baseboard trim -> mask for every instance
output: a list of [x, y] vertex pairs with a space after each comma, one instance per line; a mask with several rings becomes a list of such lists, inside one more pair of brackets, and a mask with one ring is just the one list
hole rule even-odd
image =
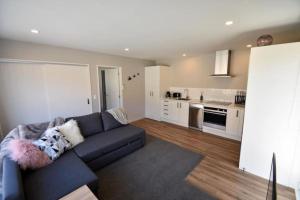
[[146, 118], [144, 117], [141, 117], [137, 118], [129, 120], [127, 121], [130, 123], [140, 120]]

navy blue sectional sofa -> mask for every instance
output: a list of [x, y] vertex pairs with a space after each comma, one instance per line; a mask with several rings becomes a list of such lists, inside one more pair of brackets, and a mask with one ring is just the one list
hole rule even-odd
[[101, 113], [94, 113], [89, 115], [69, 118], [65, 120], [74, 119], [78, 122], [82, 134], [85, 138], [85, 141], [79, 144], [72, 149], [65, 153], [59, 158], [51, 164], [43, 168], [32, 171], [21, 171], [17, 163], [5, 157], [3, 161], [3, 200], [55, 200], [60, 198], [86, 184], [97, 196], [98, 184], [98, 178], [93, 171], [100, 169], [106, 165], [144, 146], [145, 142], [145, 130], [131, 125], [122, 125], [106, 112]]

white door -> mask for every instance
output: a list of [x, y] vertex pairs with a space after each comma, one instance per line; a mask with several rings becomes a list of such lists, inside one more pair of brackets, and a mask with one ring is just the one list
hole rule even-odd
[[89, 68], [86, 66], [80, 66], [58, 65], [45, 65], [43, 68], [44, 76], [45, 88], [47, 95], [48, 104], [49, 112], [50, 119], [60, 116], [65, 117], [84, 115], [88, 114], [92, 112], [90, 79]]
[[179, 108], [179, 104], [178, 101], [170, 101], [169, 108], [170, 110], [169, 111], [170, 115], [169, 113], [170, 117], [170, 121], [174, 123], [177, 123], [178, 119]]
[[117, 108], [120, 107], [120, 96], [119, 79], [119, 75], [118, 68], [108, 68], [106, 69], [105, 70], [105, 79], [106, 99], [107, 109]]
[[49, 121], [55, 117], [59, 116], [64, 117], [87, 114], [92, 112], [91, 102], [88, 102], [88, 98], [90, 99], [91, 94], [89, 72], [88, 67], [84, 67], [65, 65], [55, 65], [24, 63], [0, 63], [0, 120], [4, 134], [15, 127], [20, 124], [25, 124]]
[[7, 134], [10, 130], [14, 128], [20, 124], [26, 124], [31, 123], [48, 121], [49, 119], [47, 103], [47, 96], [45, 90], [43, 76], [43, 72], [41, 64], [32, 64], [10, 63], [0, 63], [0, 119], [2, 127], [4, 134]]
[[151, 69], [152, 72], [151, 75], [152, 97], [151, 100], [152, 102], [151, 107], [152, 107], [151, 111], [152, 119], [159, 120], [160, 120], [160, 67], [158, 66], [156, 66]]
[[179, 102], [179, 107], [178, 120], [179, 124], [185, 127], [188, 127], [189, 113], [189, 103], [187, 102]]
[[236, 137], [240, 139], [241, 135], [241, 125], [239, 124], [242, 124], [240, 117], [241, 113], [242, 114], [240, 110], [239, 109], [229, 108], [227, 110], [226, 127], [226, 134], [233, 135], [231, 136]]
[[152, 82], [151, 78], [152, 76], [152, 72], [151, 67], [146, 67], [145, 70], [145, 116], [148, 118], [152, 118], [151, 110], [153, 106], [152, 99]]
[[152, 119], [156, 120], [160, 120], [160, 83], [159, 85], [160, 79], [160, 69], [157, 65], [153, 67], [146, 67], [145, 70], [145, 116]]

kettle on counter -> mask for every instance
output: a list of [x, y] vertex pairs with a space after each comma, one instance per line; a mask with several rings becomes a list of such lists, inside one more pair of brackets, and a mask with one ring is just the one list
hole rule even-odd
[[171, 92], [169, 91], [167, 91], [165, 95], [166, 98], [170, 98], [171, 96]]

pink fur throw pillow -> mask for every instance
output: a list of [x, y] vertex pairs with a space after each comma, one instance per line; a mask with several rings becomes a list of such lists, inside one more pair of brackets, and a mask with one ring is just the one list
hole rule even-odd
[[21, 139], [14, 139], [9, 142], [8, 147], [8, 148], [10, 152], [10, 158], [18, 163], [23, 170], [28, 169], [37, 169], [45, 166], [51, 163], [51, 161], [47, 155], [43, 152], [36, 146], [34, 144], [33, 145], [31, 140]]

